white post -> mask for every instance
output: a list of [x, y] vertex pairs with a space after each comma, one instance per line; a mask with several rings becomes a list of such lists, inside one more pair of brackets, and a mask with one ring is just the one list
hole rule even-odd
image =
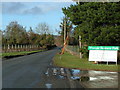
[[13, 50], [13, 46], [12, 44], [12, 48]]
[[4, 51], [5, 49], [5, 44], [4, 46]]
[[10, 49], [9, 43], [8, 45], [8, 49]]
[[27, 49], [27, 44], [26, 47]]
[[19, 50], [19, 46], [18, 44], [18, 48]]
[[25, 50], [25, 45], [23, 45], [23, 46]]
[[16, 48], [16, 43], [15, 45], [15, 50]]
[[22, 44], [21, 47], [22, 49]]
[[[79, 34], [79, 44], [80, 50], [82, 46], [81, 41], [81, 36]], [[80, 58], [82, 58], [82, 53], [80, 51]]]
[[108, 66], [108, 62], [107, 60], [107, 64]]
[[20, 48], [18, 44], [18, 50], [19, 52], [20, 50], [19, 47]]
[[98, 66], [98, 61], [97, 64]]

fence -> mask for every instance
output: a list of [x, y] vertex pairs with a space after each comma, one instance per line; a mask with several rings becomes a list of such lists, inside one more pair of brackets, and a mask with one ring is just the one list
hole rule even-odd
[[78, 45], [67, 45], [67, 47], [66, 48], [70, 50], [79, 54], [80, 53], [80, 49]]
[[2, 48], [2, 53], [9, 52], [14, 52], [27, 51], [31, 51], [38, 50], [42, 50], [43, 48], [38, 45], [11, 45], [7, 44], [9, 45], [3, 45]]
[[77, 46], [73, 46], [67, 45], [65, 49], [67, 51], [74, 55], [78, 56], [79, 58], [80, 54], [80, 49], [78, 45]]

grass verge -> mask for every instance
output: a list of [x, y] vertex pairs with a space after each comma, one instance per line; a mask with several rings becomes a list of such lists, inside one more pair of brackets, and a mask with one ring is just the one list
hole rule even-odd
[[75, 68], [83, 70], [92, 70], [107, 71], [111, 71], [120, 72], [120, 70], [117, 68], [120, 67], [120, 65], [112, 64], [107, 65], [105, 64], [100, 64], [96, 65], [98, 64], [93, 64], [93, 62], [89, 62], [88, 59], [89, 58], [85, 58], [81, 59], [78, 57], [74, 56], [67, 52], [66, 52], [62, 55], [56, 54], [56, 56], [54, 58], [54, 65], [67, 68]]
[[43, 50], [37, 50], [35, 51], [28, 51], [16, 52], [3, 53], [2, 52], [2, 56], [1, 54], [2, 58], [8, 57], [12, 57], [17, 56], [26, 55], [38, 52], [45, 51]]

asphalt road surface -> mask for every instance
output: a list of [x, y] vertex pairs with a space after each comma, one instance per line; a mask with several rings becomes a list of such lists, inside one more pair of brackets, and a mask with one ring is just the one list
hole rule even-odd
[[[8, 60], [4, 60], [2, 64], [3, 65], [2, 69], [3, 73], [2, 71], [3, 79], [3, 88], [31, 88], [35, 86], [36, 84], [40, 83], [42, 79], [41, 76], [46, 70], [48, 65], [49, 65], [52, 60], [52, 59], [54, 56], [58, 51], [58, 49], [55, 49], [51, 50], [38, 53], [25, 56], [14, 58]], [[38, 87], [40, 87], [39, 85]]]
[[52, 64], [52, 60], [54, 56], [59, 50], [60, 49], [56, 48], [51, 50], [42, 52], [29, 55], [19, 57], [6, 60], [3, 60], [2, 65], [2, 73], [3, 77], [2, 84], [3, 88], [70, 88], [70, 83], [68, 79], [63, 77], [59, 75], [60, 76], [53, 75], [53, 71], [54, 67]]

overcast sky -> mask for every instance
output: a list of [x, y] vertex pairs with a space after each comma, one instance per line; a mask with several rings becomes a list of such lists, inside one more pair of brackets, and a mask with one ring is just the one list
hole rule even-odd
[[30, 25], [35, 31], [35, 28], [39, 23], [44, 22], [45, 22], [50, 25], [50, 26], [52, 30], [53, 34], [57, 34], [55, 30], [55, 29], [59, 29], [59, 25], [61, 21], [61, 18], [65, 15], [62, 12], [62, 7], [67, 7], [71, 5], [71, 4], [75, 4], [75, 2], [2, 2], [2, 30], [5, 30], [6, 26], [12, 21], [17, 21], [20, 25], [24, 26], [29, 30]]

